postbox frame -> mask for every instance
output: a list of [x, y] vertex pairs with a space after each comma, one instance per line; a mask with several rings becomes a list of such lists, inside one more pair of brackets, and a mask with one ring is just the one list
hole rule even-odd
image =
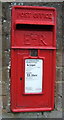
[[[37, 107], [33, 108], [32, 107], [30, 108], [24, 108], [24, 109], [20, 107], [17, 106], [16, 99], [17, 99], [16, 96], [17, 98], [16, 93], [16, 85], [14, 88], [14, 84], [16, 84], [16, 82], [17, 81], [13, 80], [13, 75], [11, 75], [11, 87], [10, 91], [11, 101], [10, 100], [11, 104], [11, 110], [14, 112], [26, 112], [30, 111], [30, 112], [34, 111], [32, 112], [37, 111], [50, 111], [54, 109], [54, 90], [55, 82], [56, 76], [55, 78], [56, 74], [56, 70], [55, 72], [56, 68], [55, 70], [56, 66], [56, 9], [51, 7], [44, 7], [28, 6], [13, 6], [12, 11], [12, 19], [13, 19], [12, 23], [12, 27], [10, 28], [12, 28], [11, 32], [12, 30], [11, 41], [11, 74], [15, 72], [13, 71], [17, 71], [15, 69], [14, 60], [16, 59], [15, 56], [16, 56], [15, 53], [16, 55], [15, 51], [20, 50], [20, 51], [24, 49], [26, 50], [27, 49], [38, 49], [38, 52], [40, 52], [40, 50], [47, 50], [51, 51], [52, 49], [53, 53], [53, 57], [54, 56], [52, 60], [54, 61], [52, 61], [53, 65], [53, 69], [52, 67], [53, 74], [52, 85], [51, 84], [52, 88], [52, 93], [51, 97], [52, 97], [51, 107], [47, 107], [37, 108], [39, 107], [35, 108]], [[38, 23], [32, 22], [34, 23], [30, 22], [28, 23], [27, 21], [26, 24], [29, 24], [36, 25], [34, 24], [39, 25], [51, 25], [53, 28], [53, 35], [54, 37], [53, 46], [49, 46], [45, 47], [47, 46], [40, 47], [40, 48], [36, 46], [34, 47], [30, 47], [30, 48], [22, 46], [15, 45], [14, 38], [14, 32], [16, 28], [16, 24], [25, 24], [25, 22], [21, 21], [23, 22], [19, 21], [15, 21], [15, 17], [14, 19], [15, 13], [15, 9], [18, 9], [16, 8], [21, 9], [27, 9], [42, 10], [53, 10], [54, 12], [54, 23], [44, 23], [46, 22], [42, 23], [42, 22], [40, 23], [36, 22]], [[29, 57], [25, 57], [23, 58], [25, 62], [25, 59], [43, 59], [43, 64], [44, 62], [45, 64], [45, 59], [44, 55], [43, 57], [37, 56], [39, 57], [33, 57], [33, 56], [31, 57], [27, 56]], [[43, 86], [44, 84], [44, 77], [43, 78]], [[16, 79], [16, 77], [14, 74], [14, 79]], [[28, 98], [29, 96], [31, 94], [28, 94]], [[43, 65], [43, 70], [44, 68], [44, 64]], [[44, 94], [45, 94], [44, 90], [43, 93]], [[43, 74], [44, 75], [44, 71]], [[25, 66], [24, 67], [25, 69]]]

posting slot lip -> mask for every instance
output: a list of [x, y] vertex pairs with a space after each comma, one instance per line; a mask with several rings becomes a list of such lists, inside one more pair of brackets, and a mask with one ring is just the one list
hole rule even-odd
[[41, 22], [37, 21], [32, 21], [31, 19], [30, 23], [28, 20], [16, 20], [15, 23], [15, 25], [19, 24], [23, 24], [32, 25], [49, 25], [54, 26], [55, 25], [54, 21], [50, 22], [51, 21], [46, 22], [48, 21], [39, 21]]

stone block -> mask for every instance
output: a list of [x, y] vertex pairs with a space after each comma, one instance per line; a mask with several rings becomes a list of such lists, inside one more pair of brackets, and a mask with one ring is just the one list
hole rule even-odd
[[[12, 3], [8, 2], [3, 3], [5, 2], [3, 2], [2, 5], [2, 13], [3, 17], [5, 20], [9, 20], [9, 22], [11, 17], [10, 4]], [[6, 11], [8, 12], [5, 12]]]
[[55, 96], [55, 109], [59, 111], [62, 111], [62, 83], [56, 83], [56, 87]]
[[2, 84], [0, 84], [0, 97], [2, 94]]
[[62, 67], [62, 51], [58, 52], [56, 52], [56, 66], [58, 67]]
[[0, 96], [0, 118], [2, 118], [2, 96]]
[[62, 79], [64, 82], [64, 66], [62, 69]]
[[2, 51], [2, 35], [1, 24], [0, 25], [0, 51]]
[[62, 118], [62, 110], [61, 112], [59, 111], [53, 110], [55, 111], [48, 112], [44, 112], [43, 114], [44, 118]]
[[0, 35], [2, 32], [2, 25], [0, 21]]
[[3, 80], [5, 84], [6, 83], [8, 78], [7, 75], [8, 75], [7, 71], [7, 67], [2, 67], [2, 82]]
[[5, 67], [9, 65], [10, 59], [10, 54], [9, 50], [4, 50], [6, 51], [2, 51], [2, 67]]
[[6, 87], [6, 83], [2, 83], [2, 95], [5, 95], [3, 96], [7, 95]]
[[10, 21], [8, 21], [4, 19], [3, 22], [3, 32], [9, 34], [10, 30]]
[[14, 114], [12, 113], [7, 113], [6, 109], [3, 109], [2, 112], [2, 118], [14, 118]]
[[56, 82], [61, 81], [62, 81], [62, 67], [57, 67], [56, 72]]
[[2, 16], [2, 3], [0, 1], [0, 20]]
[[0, 84], [2, 84], [2, 68], [0, 68]]
[[0, 70], [2, 70], [2, 50], [0, 50]]
[[25, 113], [18, 113], [14, 114], [14, 118], [42, 118], [42, 113], [40, 112], [27, 112]]
[[7, 103], [7, 96], [4, 96], [3, 94], [2, 99], [3, 109], [6, 109]]
[[62, 65], [64, 68], [64, 53], [63, 51], [62, 58]]

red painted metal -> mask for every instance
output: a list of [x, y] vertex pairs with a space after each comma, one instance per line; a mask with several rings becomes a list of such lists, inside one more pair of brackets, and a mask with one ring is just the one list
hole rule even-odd
[[[11, 87], [10, 91], [11, 101], [11, 110], [14, 112], [20, 112], [37, 111], [50, 111], [54, 109], [54, 88], [55, 84], [56, 64], [56, 12], [55, 8], [47, 7], [43, 7], [25, 6], [14, 6], [12, 9], [12, 18], [11, 43]], [[25, 91], [25, 59], [42, 59], [43, 61], [43, 66], [42, 87], [42, 92], [41, 94], [37, 93], [38, 94], [33, 93], [25, 94], [24, 89]], [[30, 52], [32, 49], [36, 50], [37, 48], [38, 52], [38, 56], [30, 56]]]

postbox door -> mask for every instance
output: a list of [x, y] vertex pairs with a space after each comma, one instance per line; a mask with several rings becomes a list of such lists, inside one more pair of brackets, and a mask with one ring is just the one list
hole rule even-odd
[[[17, 107], [21, 108], [21, 111], [25, 110], [29, 108], [31, 109], [35, 108], [33, 109], [38, 108], [36, 109], [40, 108], [40, 110], [42, 109], [46, 110], [47, 107], [49, 109], [47, 110], [52, 109], [53, 109], [53, 81], [54, 77], [53, 79], [54, 73], [53, 69], [54, 59], [53, 61], [54, 52], [49, 50], [39, 50], [38, 55], [39, 53], [39, 55], [35, 57], [33, 56], [30, 57], [30, 51], [32, 50], [12, 50], [12, 56], [14, 53], [15, 58], [14, 56], [14, 59], [12, 59], [12, 63], [13, 65], [11, 66], [14, 66], [14, 72], [12, 78], [14, 82], [13, 84], [15, 84], [15, 86], [13, 86], [12, 90], [14, 90], [13, 94], [14, 98], [12, 100], [16, 99], [14, 100], [17, 102], [13, 102], [13, 107], [15, 103], [15, 107]], [[26, 61], [27, 59], [31, 61], [32, 59], [35, 60], [42, 60], [42, 64], [41, 62], [40, 66], [42, 65], [41, 69], [42, 69], [41, 71], [42, 73], [40, 77], [42, 77], [41, 85], [39, 86], [43, 86], [41, 88], [41, 92], [37, 91], [39, 92], [36, 92], [37, 90], [32, 93], [32, 92], [29, 87], [30, 86], [32, 85], [28, 85], [32, 82], [29, 81], [33, 80], [34, 80], [33, 82], [32, 89], [35, 87], [37, 88], [39, 80], [37, 80], [36, 85], [35, 83], [34, 85], [35, 81], [36, 80], [29, 77], [29, 78], [28, 82], [30, 83], [26, 86], [29, 88], [29, 93], [24, 90], [26, 90], [25, 85], [26, 80], [25, 78], [26, 70], [25, 72], [26, 68], [25, 69], [26, 65]], [[34, 71], [37, 73], [39, 72]], [[29, 73], [29, 70], [28, 71]], [[14, 77], [16, 78], [13, 78]]]

